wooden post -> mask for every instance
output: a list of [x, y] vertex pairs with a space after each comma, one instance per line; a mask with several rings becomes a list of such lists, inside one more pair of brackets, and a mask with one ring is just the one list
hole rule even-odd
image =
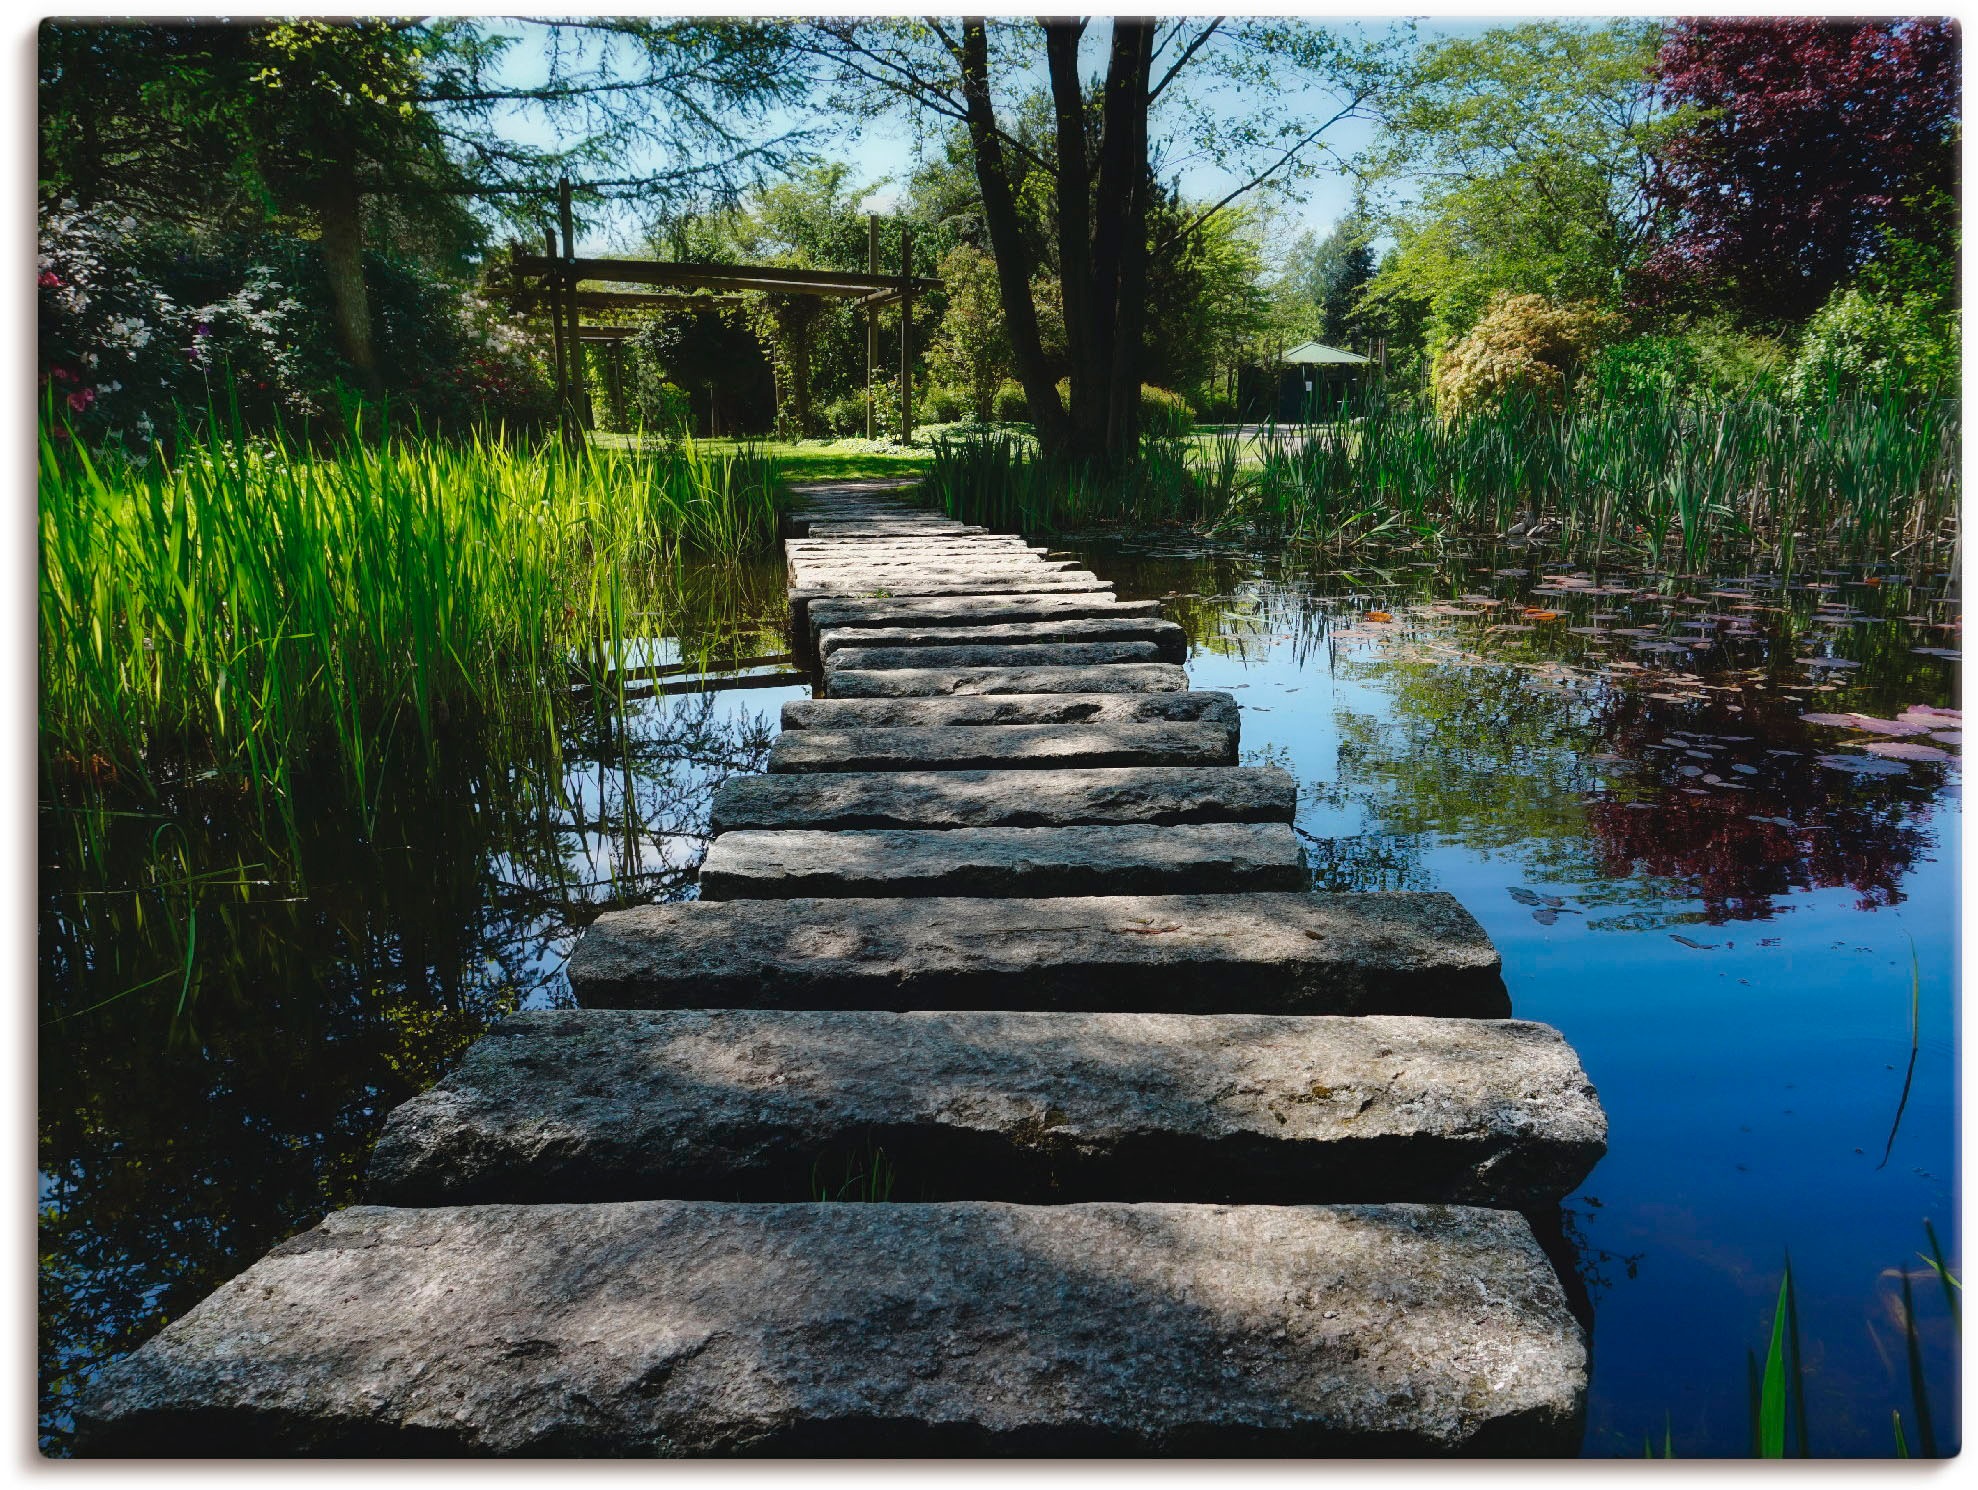
[[911, 444], [913, 429], [911, 380], [912, 254], [911, 228], [903, 222], [901, 228], [900, 354], [901, 445]]
[[[544, 276], [544, 291], [546, 303], [551, 316], [554, 357], [553, 402], [556, 411], [559, 431], [567, 435], [566, 400], [566, 364], [563, 319], [563, 297], [560, 275], [553, 270]], [[555, 229], [545, 227], [546, 257], [553, 261], [559, 258]]]
[[[878, 332], [877, 307], [868, 305], [867, 310], [866, 347], [866, 437], [870, 440], [876, 438], [876, 401], [874, 395], [874, 382], [878, 353]], [[876, 276], [879, 271], [879, 216], [875, 213], [868, 216], [868, 272]]]
[[563, 253], [566, 266], [563, 282], [563, 295], [570, 350], [568, 363], [570, 372], [569, 401], [574, 433], [591, 427], [593, 421], [582, 350], [577, 334], [579, 322], [574, 267], [574, 239], [571, 184], [567, 176], [559, 180], [559, 214]]

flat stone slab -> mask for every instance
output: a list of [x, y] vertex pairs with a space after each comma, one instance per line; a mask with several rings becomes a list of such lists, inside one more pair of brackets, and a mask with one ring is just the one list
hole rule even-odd
[[804, 620], [803, 607], [812, 599], [820, 597], [887, 598], [903, 596], [957, 596], [1005, 593], [1112, 593], [1112, 582], [1099, 580], [1087, 570], [1036, 570], [1005, 574], [889, 576], [818, 576], [793, 585], [789, 592], [794, 616], [800, 623]]
[[1151, 694], [1077, 693], [1007, 694], [917, 698], [874, 698], [791, 700], [781, 710], [782, 730], [917, 727], [979, 727], [1024, 724], [1203, 722], [1239, 729], [1241, 713], [1232, 695], [1210, 689]]
[[833, 772], [731, 778], [715, 790], [710, 827], [717, 834], [748, 828], [779, 829], [1018, 827], [1129, 823], [1290, 822], [1295, 814], [1296, 785], [1280, 768], [1131, 767], [1090, 769]]
[[1095, 643], [846, 647], [824, 658], [827, 671], [909, 668], [1032, 667], [1086, 667], [1167, 661], [1162, 648], [1150, 641], [1116, 641]]
[[865, 627], [974, 625], [1087, 618], [1159, 618], [1159, 601], [1122, 601], [1111, 595], [1013, 593], [976, 596], [816, 600], [809, 609], [811, 623], [818, 631], [837, 626]]
[[812, 1198], [823, 1176], [841, 1184], [847, 1160], [883, 1150], [897, 1200], [1158, 1200], [1272, 1203], [1423, 1201], [1534, 1208], [1574, 1190], [1605, 1151], [1606, 1117], [1572, 1050], [1555, 1029], [1531, 1022], [1409, 1018], [1067, 1013], [556, 1010], [518, 1013], [477, 1042], [443, 1083], [392, 1112], [370, 1163], [368, 1199], [403, 1205], [678, 1198], [780, 1200]]
[[271, 1253], [93, 1382], [78, 1404], [79, 1452], [97, 1455], [968, 1455], [1573, 1453], [1583, 1421], [1588, 1352], [1555, 1274], [1524, 1219], [1513, 1211], [1431, 1206], [731, 1204], [653, 1200], [618, 1204], [344, 1209]]
[[832, 669], [825, 684], [833, 698], [905, 698], [971, 694], [1124, 693], [1184, 692], [1189, 680], [1182, 666], [1165, 663], [1120, 663], [1084, 666], [857, 669]]
[[1447, 893], [1084, 896], [1058, 899], [790, 899], [648, 905], [602, 914], [580, 937], [567, 968], [578, 1002], [587, 1007], [698, 1008], [1074, 1010], [1191, 1013], [1405, 1014], [1499, 1018], [1511, 1013], [1496, 950], [1478, 923]]
[[1234, 766], [1237, 757], [1234, 732], [1219, 723], [1098, 723], [1084, 724], [1014, 725], [997, 728], [957, 729], [946, 727], [837, 730], [804, 729], [777, 736], [767, 761], [770, 773], [871, 771], [886, 772], [942, 768], [1020, 768], [1043, 770], [1073, 766]]
[[1115, 617], [1085, 617], [1057, 620], [930, 626], [831, 627], [818, 629], [818, 650], [827, 661], [841, 650], [860, 648], [890, 649], [1138, 642], [1155, 646], [1157, 660], [1181, 663], [1187, 658], [1186, 632], [1175, 622], [1127, 615]]
[[1301, 846], [1288, 823], [1208, 823], [1183, 825], [1111, 825], [1021, 828], [1000, 827], [941, 830], [738, 830], [712, 840], [698, 874], [700, 898], [708, 902], [746, 898], [909, 896], [1070, 896], [1295, 891], [1310, 883]]

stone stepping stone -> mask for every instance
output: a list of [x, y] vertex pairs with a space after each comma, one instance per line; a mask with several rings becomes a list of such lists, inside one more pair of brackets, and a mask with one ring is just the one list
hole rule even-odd
[[345, 1209], [272, 1252], [91, 1383], [77, 1402], [78, 1451], [86, 1455], [793, 1455], [1340, 1455], [1573, 1453], [1583, 1426], [1588, 1350], [1555, 1273], [1523, 1217], [1510, 1211], [1434, 1206], [732, 1204], [650, 1200], [617, 1204]]
[[1283, 823], [1210, 823], [1182, 825], [1111, 825], [1025, 828], [965, 828], [949, 830], [742, 830], [723, 834], [710, 843], [697, 878], [704, 902], [751, 898], [910, 896], [1028, 897], [1296, 891], [1310, 884], [1302, 849], [1290, 826]]
[[789, 606], [794, 628], [801, 635], [808, 629], [807, 605], [819, 597], [886, 598], [901, 596], [968, 596], [1005, 593], [1071, 593], [1112, 596], [1112, 582], [1099, 580], [1085, 571], [1047, 571], [1016, 575], [980, 575], [966, 578], [944, 577], [900, 577], [816, 578], [789, 589]]
[[[716, 835], [740, 829], [951, 828], [1005, 826], [1061, 826], [1082, 824], [1292, 821], [1297, 786], [1281, 768], [1129, 767], [1125, 768], [1028, 770], [855, 771], [732, 777], [715, 791], [710, 824]], [[956, 732], [997, 735], [1001, 730]]]
[[894, 1175], [893, 1200], [1326, 1202], [1419, 1201], [1537, 1208], [1575, 1189], [1606, 1150], [1606, 1117], [1573, 1051], [1554, 1028], [1516, 1020], [1090, 1013], [554, 1010], [515, 1014], [475, 1044], [444, 1083], [392, 1112], [371, 1161], [367, 1199], [402, 1205], [650, 1199], [798, 1200], [815, 1195], [819, 1174], [841, 1181], [847, 1162], [881, 1149]]
[[1477, 922], [1447, 893], [1120, 896], [1049, 899], [799, 899], [659, 904], [604, 913], [580, 937], [567, 968], [578, 1001], [585, 1007], [1106, 1010], [1184, 1013], [1412, 1014], [1498, 1018], [1511, 1013], [1496, 950]]
[[1240, 711], [1232, 695], [1221, 691], [1192, 690], [1152, 694], [1080, 693], [1003, 694], [917, 698], [847, 698], [792, 700], [782, 705], [781, 730], [917, 727], [979, 727], [1024, 724], [1201, 722], [1225, 725], [1234, 733], [1239, 729]]
[[832, 698], [906, 698], [956, 695], [1072, 693], [1178, 693], [1188, 690], [1188, 675], [1180, 665], [1164, 663], [1119, 663], [1082, 666], [859, 669], [831, 669], [824, 683]]
[[831, 627], [913, 627], [1066, 620], [1090, 617], [1155, 619], [1161, 614], [1158, 601], [1122, 601], [1111, 595], [1045, 594], [1016, 594], [888, 599], [819, 599], [808, 607], [812, 627], [819, 632]]
[[876, 558], [863, 562], [788, 560], [790, 583], [799, 590], [840, 582], [856, 582], [870, 589], [884, 589], [889, 582], [950, 582], [978, 577], [1003, 581], [1061, 579], [1067, 577], [1092, 577], [1090, 571], [1079, 569], [1070, 561], [970, 559], [958, 556], [917, 560], [889, 560]]
[[926, 648], [966, 646], [1147, 642], [1155, 646], [1158, 660], [1180, 663], [1187, 659], [1187, 638], [1182, 628], [1172, 621], [1127, 615], [1114, 617], [1085, 617], [1048, 620], [930, 626], [824, 627], [818, 630], [818, 650], [827, 661], [838, 651], [851, 648]]
[[1033, 644], [846, 647], [825, 658], [827, 689], [831, 672], [912, 668], [1035, 667], [1085, 667], [1167, 661], [1162, 648], [1149, 640], [1079, 643], [1037, 643]]
[[1235, 766], [1237, 740], [1226, 725], [1201, 723], [1102, 723], [1086, 724], [1014, 725], [997, 728], [957, 729], [943, 727], [837, 730], [807, 729], [777, 736], [767, 761], [770, 773], [871, 771], [887, 772], [942, 768], [1022, 767], [1032, 771], [1075, 766]]

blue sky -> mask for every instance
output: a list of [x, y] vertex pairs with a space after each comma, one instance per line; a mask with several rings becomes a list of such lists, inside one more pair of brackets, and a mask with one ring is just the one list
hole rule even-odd
[[[834, 127], [826, 118], [818, 149], [826, 157], [847, 162], [859, 184], [879, 186], [868, 205], [884, 212], [911, 173], [923, 143], [917, 140], [913, 120], [902, 111], [881, 121]], [[1281, 247], [1307, 229], [1323, 234], [1350, 208], [1354, 183], [1345, 173], [1330, 169], [1300, 184], [1296, 201], [1284, 201], [1273, 238]], [[525, 26], [502, 69], [506, 81], [525, 82], [541, 75], [543, 34]], [[580, 251], [598, 253], [635, 248], [640, 234], [628, 217], [598, 223], [580, 236]], [[1179, 174], [1184, 193], [1197, 200], [1217, 200], [1237, 182], [1206, 162], [1184, 162]], [[1466, 18], [1418, 22], [1421, 39], [1474, 34], [1512, 19]], [[1372, 126], [1351, 119], [1326, 136], [1335, 150], [1349, 156], [1372, 143]], [[1273, 101], [1283, 112], [1319, 117], [1333, 109], [1316, 88], [1304, 94], [1288, 93]], [[1395, 17], [1351, 18], [1325, 17], [1328, 26], [1377, 32], [1399, 23]], [[536, 144], [552, 144], [554, 139], [539, 122], [515, 120], [513, 133]], [[1094, 72], [1104, 65], [1103, 27], [1083, 49]], [[1224, 106], [1224, 114], [1256, 107], [1255, 100], [1238, 99]], [[632, 159], [626, 165], [636, 170], [646, 163]]]

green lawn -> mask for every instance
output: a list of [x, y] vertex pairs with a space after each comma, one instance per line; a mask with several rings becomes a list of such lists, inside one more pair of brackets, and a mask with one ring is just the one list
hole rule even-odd
[[701, 441], [700, 447], [713, 452], [752, 448], [775, 462], [780, 479], [786, 483], [838, 480], [882, 479], [924, 476], [931, 462], [931, 451], [923, 447], [913, 449], [875, 448], [864, 440], [848, 439], [836, 441]]

